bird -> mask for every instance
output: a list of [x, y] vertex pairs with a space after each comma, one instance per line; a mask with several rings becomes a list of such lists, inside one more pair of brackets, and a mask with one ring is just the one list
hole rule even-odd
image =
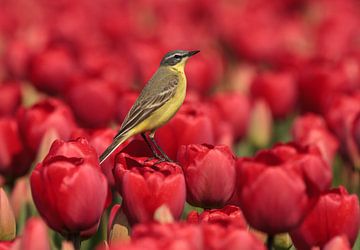
[[[185, 99], [187, 82], [184, 70], [187, 60], [192, 56], [201, 51], [197, 50], [187, 51], [185, 50], [173, 50], [164, 55], [157, 70], [142, 90], [140, 94], [126, 116], [118, 132], [113, 139], [112, 143], [105, 150], [101, 155], [99, 159], [101, 165], [124, 141], [131, 137], [140, 134], [151, 150], [155, 158], [161, 161], [172, 161], [159, 146], [154, 139], [155, 131], [160, 127], [164, 125], [174, 116], [181, 106]], [[145, 134], [148, 133], [149, 140]]]

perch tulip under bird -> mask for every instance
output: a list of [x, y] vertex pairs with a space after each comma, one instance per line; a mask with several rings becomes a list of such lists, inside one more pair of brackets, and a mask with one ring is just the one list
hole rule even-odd
[[[185, 65], [188, 58], [198, 53], [198, 50], [194, 51], [175, 50], [167, 53], [163, 58], [158, 69], [144, 88], [125, 118], [118, 133], [115, 137], [111, 145], [104, 151], [100, 157], [100, 164], [105, 161], [110, 154], [116, 150], [116, 148], [129, 138], [137, 134], [141, 134], [156, 158], [162, 161], [172, 161], [157, 144], [154, 138], [155, 130], [167, 123], [176, 113], [184, 101], [186, 93], [186, 77], [184, 71]], [[148, 136], [150, 140], [146, 136], [145, 132], [150, 132]]]

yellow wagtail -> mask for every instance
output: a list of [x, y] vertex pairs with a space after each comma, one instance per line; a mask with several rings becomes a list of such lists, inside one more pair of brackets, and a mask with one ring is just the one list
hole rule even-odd
[[[125, 118], [118, 133], [114, 138], [112, 144], [104, 151], [100, 157], [100, 164], [122, 143], [129, 138], [140, 133], [152, 151], [155, 157], [162, 161], [166, 160], [171, 162], [171, 160], [156, 143], [154, 136], [156, 129], [167, 123], [176, 113], [184, 101], [186, 93], [186, 78], [184, 70], [187, 59], [200, 51], [193, 51], [176, 50], [167, 53], [163, 58], [158, 69], [144, 88]], [[147, 141], [146, 132], [150, 132], [149, 135], [151, 142]], [[160, 156], [156, 150], [162, 154]]]

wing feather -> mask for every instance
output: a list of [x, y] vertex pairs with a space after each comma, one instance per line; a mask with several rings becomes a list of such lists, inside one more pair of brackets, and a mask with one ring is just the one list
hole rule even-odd
[[130, 130], [150, 116], [151, 114], [162, 106], [170, 99], [175, 95], [179, 79], [177, 75], [172, 73], [170, 74], [166, 74], [159, 79], [155, 75], [144, 88], [140, 95], [128, 113], [121, 127], [119, 133], [114, 137], [116, 138], [124, 134]]

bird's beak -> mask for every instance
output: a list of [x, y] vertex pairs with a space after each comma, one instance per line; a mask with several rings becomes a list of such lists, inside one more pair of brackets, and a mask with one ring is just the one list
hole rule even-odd
[[187, 55], [189, 57], [190, 57], [198, 53], [199, 52], [201, 51], [199, 50], [195, 50], [193, 51], [189, 51]]

